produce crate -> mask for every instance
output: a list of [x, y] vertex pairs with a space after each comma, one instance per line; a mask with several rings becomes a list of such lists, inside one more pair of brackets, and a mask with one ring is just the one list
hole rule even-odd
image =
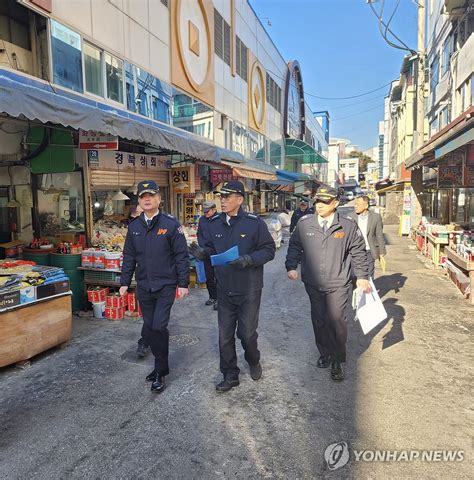
[[84, 270], [84, 280], [100, 282], [115, 282], [119, 280], [120, 274], [119, 272], [101, 271], [92, 271]]

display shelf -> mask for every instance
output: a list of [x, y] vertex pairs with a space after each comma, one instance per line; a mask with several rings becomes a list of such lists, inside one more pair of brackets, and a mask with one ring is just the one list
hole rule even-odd
[[470, 293], [469, 297], [470, 303], [474, 305], [474, 262], [467, 261], [461, 257], [455, 252], [449, 248], [445, 248], [445, 252], [448, 258], [453, 264], [461, 269], [466, 271], [469, 277], [470, 287]]
[[47, 301], [69, 295], [72, 296], [72, 291], [68, 291], [68, 292], [59, 293], [59, 294], [48, 297], [41, 299], [35, 300], [31, 302], [26, 303], [13, 306], [2, 309], [0, 309], [0, 314], [27, 307], [41, 303], [47, 302]]

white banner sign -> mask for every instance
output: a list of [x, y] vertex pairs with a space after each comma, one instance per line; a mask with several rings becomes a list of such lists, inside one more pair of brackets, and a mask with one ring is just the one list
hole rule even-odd
[[88, 160], [90, 169], [109, 170], [135, 170], [142, 172], [145, 170], [153, 171], [171, 168], [171, 160], [169, 156], [165, 155], [156, 155], [132, 153], [116, 151], [104, 151], [88, 150]]

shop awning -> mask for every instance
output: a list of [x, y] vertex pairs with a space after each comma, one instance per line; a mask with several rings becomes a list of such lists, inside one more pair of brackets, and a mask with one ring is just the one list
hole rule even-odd
[[269, 165], [256, 161], [251, 161], [249, 160], [242, 164], [236, 165], [230, 162], [224, 161], [220, 162], [231, 167], [232, 167], [234, 174], [239, 177], [263, 180], [277, 180], [276, 169], [274, 166]]
[[304, 164], [324, 163], [328, 163], [327, 160], [310, 145], [303, 141], [298, 139], [286, 138], [285, 141], [285, 156], [298, 161]]
[[276, 172], [279, 181], [280, 180], [281, 180], [293, 182], [303, 182], [311, 180], [308, 174], [293, 172], [278, 169]]
[[225, 159], [241, 164], [245, 159], [239, 153], [230, 151], [216, 146], [210, 141], [181, 129], [164, 124], [106, 104], [79, 95], [49, 84], [2, 69], [0, 73], [0, 111], [15, 117], [23, 117], [44, 123], [50, 122], [54, 124], [59, 124], [76, 129], [92, 130], [107, 133], [155, 147], [183, 154], [193, 158], [215, 162]]
[[434, 150], [435, 159], [438, 159], [451, 152], [470, 143], [474, 142], [474, 125], [472, 125], [470, 129], [451, 140], [442, 146]]
[[377, 194], [384, 193], [386, 193], [390, 191], [403, 191], [404, 187], [404, 182], [399, 183], [395, 184], [394, 184], [375, 191]]

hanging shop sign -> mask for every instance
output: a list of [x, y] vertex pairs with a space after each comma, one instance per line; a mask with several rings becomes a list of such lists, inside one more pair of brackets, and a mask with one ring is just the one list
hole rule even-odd
[[438, 188], [446, 188], [459, 187], [463, 186], [463, 165], [440, 165], [438, 168]]
[[171, 169], [171, 161], [168, 155], [163, 156], [144, 154], [131, 153], [118, 151], [108, 151], [88, 150], [88, 161], [90, 169], [111, 170], [115, 171], [119, 168], [121, 170], [135, 170], [142, 172], [145, 170], [150, 171], [156, 171], [162, 169]]
[[85, 130], [79, 129], [79, 149], [84, 150], [118, 150], [118, 136], [111, 135], [100, 132], [89, 130]]
[[210, 172], [210, 180], [213, 185], [215, 185], [222, 182], [226, 182], [234, 180], [237, 180], [238, 177], [233, 175], [233, 173], [232, 169], [211, 169]]
[[186, 167], [180, 167], [172, 168], [172, 176], [171, 174], [172, 182], [171, 180], [173, 190], [177, 193], [185, 194], [194, 193], [195, 191], [195, 181], [194, 166], [190, 166]]
[[399, 235], [407, 235], [410, 233], [411, 221], [411, 183], [407, 182], [404, 184], [403, 197], [403, 206], [402, 215], [400, 221], [400, 226]]
[[195, 221], [196, 210], [195, 199], [195, 194], [193, 193], [186, 193], [183, 195], [184, 199], [185, 223], [185, 224], [194, 223]]

